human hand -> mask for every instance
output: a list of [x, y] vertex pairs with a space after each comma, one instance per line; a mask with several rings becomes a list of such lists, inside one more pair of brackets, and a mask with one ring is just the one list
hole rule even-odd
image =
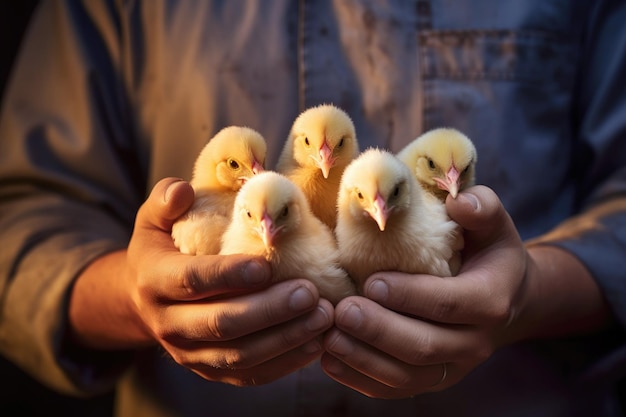
[[[110, 339], [104, 344], [111, 348], [128, 348], [158, 342], [174, 361], [209, 380], [239, 385], [264, 384], [292, 372], [318, 357], [322, 353], [320, 335], [332, 325], [333, 309], [328, 301], [320, 299], [316, 287], [307, 280], [291, 280], [272, 285], [269, 264], [261, 257], [242, 255], [218, 256], [194, 256], [181, 254], [175, 247], [170, 234], [173, 221], [192, 205], [193, 190], [188, 183], [169, 178], [160, 181], [138, 212], [134, 229], [121, 271], [122, 278], [116, 281], [120, 287], [118, 293], [130, 297], [125, 320], [120, 319], [117, 328], [129, 325], [141, 330], [133, 332], [135, 346], [121, 346]], [[78, 325], [78, 331], [93, 332], [94, 321]], [[83, 283], [79, 287], [76, 304], [80, 305]], [[119, 337], [118, 341], [132, 339]]]
[[506, 330], [515, 317], [525, 288], [526, 273], [531, 262], [513, 223], [496, 195], [486, 187], [476, 186], [459, 195], [456, 200], [449, 197], [446, 203], [450, 216], [463, 227], [465, 243], [462, 268], [457, 276], [445, 278], [427, 275], [410, 275], [394, 272], [374, 273], [364, 284], [364, 297], [349, 297], [338, 303], [335, 312], [335, 328], [328, 332], [325, 341], [326, 353], [321, 357], [324, 371], [335, 380], [368, 396], [384, 398], [402, 398], [425, 392], [442, 390], [455, 384], [491, 355], [497, 347], [515, 337]]

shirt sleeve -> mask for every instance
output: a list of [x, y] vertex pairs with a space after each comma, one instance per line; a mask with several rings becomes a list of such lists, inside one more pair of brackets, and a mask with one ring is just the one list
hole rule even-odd
[[131, 120], [124, 56], [119, 40], [126, 36], [120, 17], [125, 11], [114, 7], [124, 2], [42, 1], [35, 12], [26, 34], [4, 98], [0, 120], [0, 327], [0, 353], [45, 384], [60, 391], [77, 395], [95, 393], [109, 388], [131, 358], [128, 352], [73, 352], [66, 339], [68, 297], [74, 280], [91, 261], [108, 252], [127, 246], [135, 214], [145, 193], [145, 167], [140, 158]]
[[564, 222], [549, 233], [528, 244], [550, 243], [570, 251], [583, 262], [596, 280], [622, 326], [626, 325], [626, 123], [623, 115], [626, 111], [626, 84], [622, 81], [626, 70], [626, 31], [622, 23], [626, 18], [626, 3], [614, 1], [598, 2], [587, 35], [584, 55], [578, 59], [584, 63], [579, 73], [580, 86], [577, 106], [573, 109], [575, 125], [579, 138], [577, 157], [573, 164], [581, 192], [582, 212]]

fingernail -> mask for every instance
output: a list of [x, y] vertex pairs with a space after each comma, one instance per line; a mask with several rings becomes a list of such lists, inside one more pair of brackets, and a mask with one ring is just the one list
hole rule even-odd
[[242, 271], [242, 277], [244, 281], [248, 284], [255, 285], [262, 284], [268, 280], [269, 274], [266, 266], [257, 261], [250, 261], [245, 264]]
[[298, 287], [291, 295], [289, 299], [289, 308], [293, 311], [302, 311], [308, 309], [313, 306], [313, 304], [315, 301], [313, 296], [308, 289], [303, 287]]
[[179, 182], [183, 181], [183, 179], [178, 178], [175, 182], [171, 183], [166, 190], [163, 197], [164, 202], [166, 203], [168, 202], [175, 187]]
[[329, 357], [326, 361], [324, 366], [324, 370], [329, 373], [335, 376], [340, 376], [345, 373], [346, 366], [343, 362], [338, 359], [333, 357]]
[[318, 306], [308, 319], [305, 324], [306, 329], [311, 332], [317, 332], [324, 329], [329, 325], [330, 321], [329, 317], [324, 309]]
[[476, 196], [470, 193], [465, 192], [460, 194], [459, 193], [459, 197], [463, 198], [473, 207], [474, 211], [478, 210], [480, 208], [480, 204], [478, 198], [477, 200]]
[[358, 305], [354, 304], [350, 304], [337, 318], [337, 324], [344, 328], [351, 329], [356, 329], [361, 324], [363, 317], [361, 309]]
[[347, 337], [340, 335], [342, 334], [337, 334], [333, 339], [333, 340], [328, 343], [327, 347], [329, 352], [341, 356], [348, 356], [354, 352], [354, 345], [349, 341]]
[[302, 351], [307, 354], [314, 354], [319, 352], [323, 349], [320, 343], [317, 339], [313, 339], [302, 346]]
[[370, 284], [367, 290], [367, 296], [371, 299], [375, 301], [384, 301], [387, 299], [389, 288], [388, 290], [388, 285], [384, 281], [377, 279]]

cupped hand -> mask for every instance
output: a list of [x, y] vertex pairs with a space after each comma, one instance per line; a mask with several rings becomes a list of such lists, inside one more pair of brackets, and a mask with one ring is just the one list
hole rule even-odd
[[464, 230], [463, 264], [458, 275], [453, 277], [439, 277], [427, 275], [411, 275], [395, 272], [383, 272], [372, 275], [364, 284], [364, 297], [351, 297], [340, 301], [335, 310], [335, 328], [329, 331], [325, 339], [326, 352], [322, 358], [323, 369], [332, 378], [368, 396], [383, 398], [402, 398], [425, 392], [442, 390], [456, 383], [489, 357], [497, 347], [515, 337], [506, 330], [515, 317], [519, 303], [525, 290], [526, 273], [531, 262], [513, 223], [497, 196], [488, 187], [474, 186], [454, 199], [449, 197], [446, 203], [449, 214]]
[[236, 385], [250, 385], [266, 383], [292, 372], [318, 357], [322, 351], [320, 335], [332, 325], [333, 309], [329, 302], [319, 298], [317, 288], [307, 280], [292, 280], [271, 285], [271, 268], [264, 258], [244, 255], [218, 256], [193, 256], [180, 253], [175, 247], [171, 238], [172, 222], [189, 208], [193, 200], [193, 190], [188, 183], [172, 179], [164, 179], [155, 186], [150, 196], [138, 212], [134, 230], [127, 252], [127, 287], [132, 299], [134, 313], [146, 330], [176, 362], [209, 380], [225, 382]]

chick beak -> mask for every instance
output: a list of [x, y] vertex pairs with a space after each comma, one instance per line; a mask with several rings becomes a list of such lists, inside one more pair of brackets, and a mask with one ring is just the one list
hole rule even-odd
[[322, 146], [319, 151], [320, 158], [319, 163], [320, 168], [324, 177], [324, 178], [328, 178], [329, 173], [335, 161], [332, 155], [332, 151], [325, 140]]
[[278, 229], [274, 228], [274, 223], [271, 217], [266, 213], [264, 213], [260, 221], [259, 229], [258, 231], [265, 246], [268, 249], [272, 247], [274, 242], [274, 238]]
[[446, 174], [445, 179], [437, 178], [433, 178], [437, 182], [438, 188], [448, 191], [453, 198], [457, 197], [459, 189], [460, 175], [458, 171], [454, 165], [452, 165]]
[[[264, 171], [262, 164], [261, 164], [255, 159], [254, 159], [251, 167], [252, 175], [256, 175]], [[247, 182], [250, 178], [251, 176], [247, 175], [246, 176], [242, 176], [238, 178], [241, 186]]]
[[367, 210], [369, 214], [376, 222], [380, 230], [384, 232], [386, 225], [389, 215], [389, 211], [386, 205], [384, 198], [378, 193], [377, 193], [371, 207]]
[[254, 175], [256, 175], [264, 171], [263, 165], [260, 163], [255, 159], [254, 160], [252, 166], [252, 171]]

